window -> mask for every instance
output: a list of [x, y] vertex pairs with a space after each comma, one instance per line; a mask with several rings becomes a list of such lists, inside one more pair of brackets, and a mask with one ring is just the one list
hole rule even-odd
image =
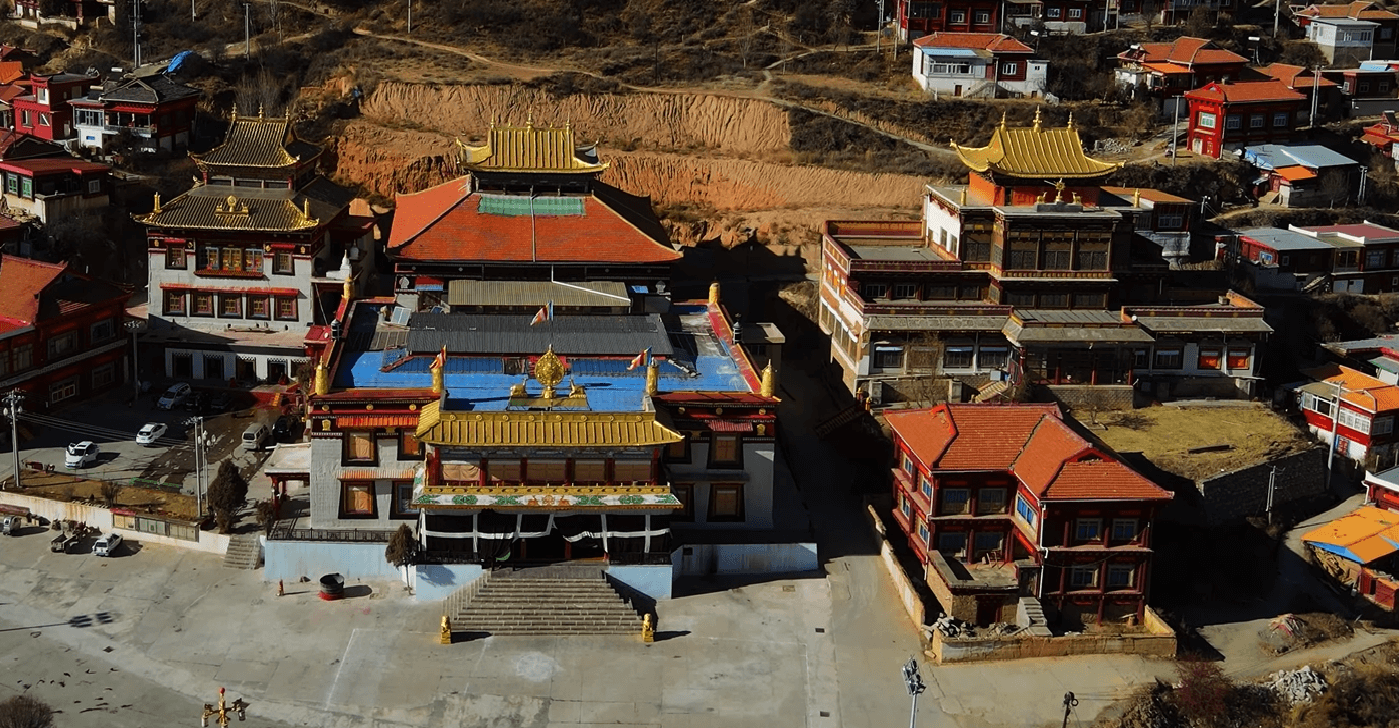
[[1329, 418], [1331, 415], [1333, 404], [1331, 400], [1322, 398], [1310, 393], [1303, 393], [1302, 404], [1303, 408]]
[[560, 459], [529, 459], [526, 464], [528, 481], [536, 483], [563, 483], [567, 481], [567, 461]]
[[1133, 350], [1133, 368], [1149, 368], [1150, 357], [1150, 353], [1148, 349], [1141, 348]]
[[1044, 293], [1039, 295], [1039, 306], [1043, 308], [1068, 308], [1069, 295], [1065, 293]]
[[906, 283], [901, 284], [895, 284], [893, 288], [893, 297], [896, 299], [912, 299], [916, 297], [917, 293], [917, 288], [916, 284]]
[[193, 314], [197, 316], [212, 316], [214, 312], [213, 294], [208, 293], [193, 293]]
[[1007, 364], [1009, 353], [1008, 347], [1002, 346], [981, 346], [978, 351], [978, 364], [980, 368], [987, 369], [999, 369], [1004, 368]]
[[1251, 355], [1250, 350], [1246, 348], [1235, 348], [1228, 350], [1227, 357], [1227, 365], [1230, 370], [1243, 370], [1249, 368]]
[[1076, 541], [1096, 541], [1101, 537], [1102, 531], [1102, 523], [1101, 519], [1095, 518], [1080, 518], [1075, 520], [1075, 527], [1074, 532]]
[[1106, 586], [1110, 589], [1132, 589], [1135, 585], [1135, 580], [1136, 568], [1132, 565], [1109, 565], [1107, 569], [1106, 582]]
[[1108, 266], [1108, 245], [1094, 243], [1092, 244], [1081, 244], [1077, 254], [1077, 270], [1106, 270]]
[[341, 518], [376, 518], [377, 514], [374, 481], [342, 481]]
[[930, 72], [934, 75], [969, 75], [971, 72], [971, 66], [967, 64], [932, 63]]
[[887, 285], [880, 283], [865, 283], [861, 285], [861, 293], [863, 297], [871, 299], [885, 297], [887, 293]]
[[423, 444], [415, 438], [413, 430], [400, 430], [398, 437], [398, 454], [397, 456], [399, 460], [422, 460], [424, 457], [424, 451]]
[[1072, 307], [1078, 309], [1100, 309], [1105, 307], [1105, 294], [1097, 293], [1077, 293], [1072, 295]]
[[48, 357], [51, 361], [62, 357], [74, 351], [77, 345], [77, 336], [76, 332], [70, 331], [49, 338], [47, 350]]
[[52, 126], [50, 116], [47, 112], [39, 112], [39, 122], [41, 126], [49, 127]]
[[375, 440], [375, 433], [371, 431], [347, 431], [344, 436], [343, 445], [343, 460], [348, 463], [375, 463], [377, 459], [377, 450]]
[[912, 475], [915, 471], [915, 466], [911, 457], [906, 454], [902, 457], [901, 467], [905, 473]]
[[976, 11], [974, 14], [974, 22], [980, 24], [990, 23], [990, 11]]
[[973, 346], [947, 346], [944, 351], [943, 362], [943, 368], [948, 369], [964, 369], [972, 367], [973, 357]]
[[607, 481], [606, 470], [606, 461], [602, 459], [579, 459], [573, 461], [573, 481], [583, 483], [603, 483]]
[[1156, 348], [1155, 355], [1154, 368], [1159, 369], [1178, 369], [1182, 368], [1183, 364], [1182, 350], [1179, 348]]
[[899, 494], [899, 500], [900, 510], [905, 518], [910, 518], [912, 511], [911, 506], [906, 495], [902, 491]]
[[1037, 247], [1034, 243], [1018, 242], [1012, 242], [1009, 254], [1009, 269], [1016, 270], [1032, 270], [1038, 268], [1038, 252]]
[[962, 300], [981, 300], [984, 294], [982, 287], [974, 285], [964, 285], [958, 287], [958, 297]]
[[1068, 11], [1068, 17], [1075, 19], [1082, 17], [1082, 8], [1069, 8]]
[[920, 491], [925, 498], [931, 499], [933, 495], [933, 489], [931, 480], [925, 475], [920, 475], [919, 480]]
[[75, 124], [79, 126], [103, 126], [103, 115], [101, 111], [79, 109], [75, 111]]
[[980, 561], [984, 556], [993, 561], [1002, 560], [1005, 536], [1003, 532], [997, 531], [977, 532], [974, 542], [973, 561]]
[[[19, 176], [12, 173], [8, 173], [5, 175], [6, 183], [6, 190], [8, 194], [14, 195], [18, 195], [18, 182]], [[1399, 256], [1399, 251], [1396, 251], [1396, 255]]]
[[937, 17], [941, 15], [941, 3], [927, 2], [923, 0], [913, 0], [910, 5], [908, 13], [909, 17], [918, 18], [924, 18]]
[[709, 463], [711, 467], [718, 465], [733, 466], [741, 466], [742, 461], [741, 444], [741, 437], [736, 435], [714, 433], [711, 438], [711, 445], [709, 455]]
[[949, 14], [949, 22], [953, 24], [961, 24], [966, 22], [966, 15], [965, 11], [951, 11]]
[[1016, 513], [1032, 530], [1036, 528], [1037, 522], [1037, 515], [1032, 506], [1024, 494], [1017, 494], [1016, 505]]
[[79, 378], [76, 375], [50, 385], [49, 390], [49, 400], [50, 404], [55, 404], [76, 396], [78, 393], [78, 382]]
[[94, 344], [106, 341], [114, 337], [116, 333], [113, 319], [108, 318], [98, 321], [91, 325], [89, 333], [90, 338], [89, 341]]
[[1053, 7], [1048, 9], [1046, 13], [1047, 17], [1052, 18], [1061, 18], [1061, 9], [1057, 7]]
[[32, 366], [32, 344], [22, 344], [13, 349], [14, 371], [19, 372], [27, 369]]
[[989, 262], [991, 258], [991, 246], [990, 242], [984, 241], [969, 241], [964, 244], [963, 251], [963, 257], [965, 261], [982, 262]]
[[1265, 116], [1261, 114], [1250, 114], [1250, 128], [1263, 128], [1265, 125]]
[[613, 465], [614, 481], [618, 483], [652, 482], [652, 465], [650, 460], [616, 460]]
[[1241, 116], [1237, 114], [1226, 115], [1226, 129], [1240, 129], [1242, 125], [1241, 122]]
[[968, 513], [970, 491], [965, 488], [951, 488], [942, 490], [941, 506], [939, 510], [939, 515], [962, 515]]
[[1373, 420], [1370, 433], [1374, 435], [1382, 435], [1391, 434], [1393, 430], [1394, 419], [1393, 416], [1388, 416], [1377, 418]]
[[1210, 129], [1216, 128], [1217, 118], [1215, 113], [1201, 111], [1198, 113], [1197, 120], [1197, 126]]
[[273, 272], [277, 274], [290, 274], [294, 273], [294, 263], [291, 251], [277, 251], [274, 255], [274, 261]]
[[270, 318], [269, 298], [265, 296], [254, 296], [250, 295], [248, 298], [248, 314], [249, 318], [260, 319], [266, 319]]
[[1339, 411], [1339, 425], [1357, 432], [1365, 433], [1369, 433], [1370, 429], [1370, 419], [1367, 415], [1342, 407]]
[[32, 114], [31, 110], [22, 110], [21, 115], [21, 125], [27, 127], [33, 127]]
[[1009, 293], [1005, 295], [1005, 302], [1016, 307], [1034, 307], [1035, 303], [1035, 296], [1031, 293]]
[[1084, 566], [1070, 568], [1069, 583], [1071, 588], [1076, 589], [1087, 589], [1097, 587], [1099, 569], [1095, 566]]
[[220, 317], [231, 318], [240, 318], [242, 310], [242, 295], [220, 295]]
[[903, 368], [904, 355], [904, 351], [903, 347], [895, 346], [875, 346], [874, 363], [875, 368], [883, 370], [898, 370]]
[[671, 521], [693, 521], [693, 511], [694, 483], [677, 483], [672, 486], [671, 492], [680, 503], [680, 507], [671, 511]]
[[33, 195], [33, 178], [25, 176], [20, 178], [20, 183], [21, 187], [20, 194], [22, 197], [32, 199]]
[[1199, 350], [1197, 369], [1204, 370], [1216, 370], [1220, 368], [1221, 360], [1221, 350], [1216, 347], [1201, 347]]
[[493, 483], [513, 483], [522, 481], [521, 461], [517, 460], [499, 460], [493, 459], [488, 462], [488, 469], [489, 480]]
[[166, 268], [182, 270], [187, 268], [186, 251], [183, 247], [171, 247], [166, 249]]
[[110, 363], [93, 369], [92, 376], [92, 385], [95, 390], [105, 387], [116, 381], [115, 370], [115, 363]]
[[248, 272], [252, 272], [261, 273], [263, 265], [263, 252], [259, 249], [246, 249], [244, 252], [244, 264], [243, 269]]
[[1157, 228], [1165, 230], [1177, 230], [1183, 228], [1184, 224], [1184, 215], [1180, 214], [1163, 214], [1157, 215]]
[[216, 270], [220, 268], [220, 263], [221, 257], [219, 248], [204, 248], [203, 255], [203, 268], [207, 270]]
[[101, 180], [94, 179], [87, 182], [87, 190], [88, 194], [97, 194], [101, 192]]
[[663, 452], [663, 457], [666, 462], [679, 463], [689, 463], [691, 459], [690, 444], [690, 434], [686, 433], [685, 438], [677, 442], [669, 443], [665, 448]]
[[37, 95], [38, 103], [43, 104], [49, 104], [49, 90], [46, 88], [39, 88], [37, 91]]
[[418, 509], [413, 503], [413, 495], [414, 485], [411, 480], [392, 481], [391, 487], [392, 491], [391, 510], [391, 518], [401, 520], [416, 519], [418, 515]]
[[938, 550], [950, 559], [965, 559], [967, 551], [967, 534], [963, 532], [941, 532], [938, 538]]
[[1134, 518], [1113, 518], [1112, 523], [1111, 539], [1115, 541], [1131, 541], [1136, 538], [1138, 531], [1138, 520]]
[[1071, 250], [1069, 244], [1065, 243], [1053, 243], [1046, 247], [1044, 258], [1044, 269], [1049, 270], [1066, 270], [1070, 269], [1071, 257]]
[[222, 269], [229, 271], [241, 271], [243, 267], [243, 250], [236, 248], [224, 248], [222, 251]]
[[1366, 251], [1365, 266], [1367, 270], [1371, 270], [1383, 268], [1386, 260], [1387, 256], [1385, 251]]
[[1002, 66], [1002, 75], [1013, 76], [1018, 72], [1018, 63], [1004, 63]]
[[919, 540], [925, 544], [929, 541], [930, 535], [929, 531], [925, 522], [920, 521], [917, 526], [917, 532]]
[[1006, 512], [1006, 490], [1001, 488], [983, 488], [978, 492], [977, 515], [1001, 514]]
[[279, 297], [275, 299], [276, 313], [277, 320], [296, 320], [298, 316], [297, 311], [297, 303], [296, 299], [287, 297]]
[[1284, 112], [1273, 114], [1273, 127], [1287, 127], [1289, 122], [1288, 114]]
[[713, 522], [740, 522], [744, 520], [744, 486], [740, 483], [715, 483], [711, 485], [708, 521]]

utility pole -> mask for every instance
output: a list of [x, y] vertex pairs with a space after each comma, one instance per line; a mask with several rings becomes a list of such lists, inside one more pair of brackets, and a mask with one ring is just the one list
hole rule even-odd
[[1064, 716], [1062, 726], [1066, 728], [1072, 708], [1078, 706], [1078, 701], [1072, 691], [1065, 693], [1063, 701], [1064, 711]]
[[917, 698], [926, 688], [918, 671], [918, 665], [915, 657], [910, 657], [909, 661], [903, 666], [902, 671], [907, 690], [912, 700], [910, 719], [910, 728], [915, 728]]
[[884, 0], [878, 0], [878, 12], [876, 30], [877, 28], [876, 39], [876, 53], [880, 53], [882, 37], [884, 26]]
[[140, 16], [141, 0], [135, 0], [132, 7], [133, 31], [133, 58], [134, 68], [139, 68], [141, 64], [141, 58], [139, 38], [140, 36]]
[[133, 408], [140, 396], [139, 363], [137, 334], [145, 329], [145, 321], [138, 319], [133, 319], [125, 322], [126, 329], [131, 332], [132, 342], [132, 367], [131, 372], [133, 388]]
[[411, 36], [412, 28], [412, 16], [413, 0], [407, 0], [408, 9], [407, 18], [407, 34]]
[[1279, 32], [1280, 8], [1281, 0], [1275, 0], [1275, 13], [1273, 33], [1275, 40]]
[[191, 20], [196, 22], [197, 18], [195, 7], [195, 0], [191, 0]]
[[1181, 96], [1174, 99], [1174, 115], [1172, 131], [1172, 166], [1177, 165], [1178, 153], [1179, 120], [1180, 110], [1180, 106], [1185, 97]]
[[1359, 188], [1357, 198], [1357, 205], [1363, 206], [1365, 201], [1366, 185], [1368, 173], [1368, 167], [1363, 165], [1360, 167], [1361, 173], [1359, 183]]
[[1313, 72], [1314, 80], [1312, 92], [1309, 126], [1314, 128], [1318, 105], [1319, 89], [1320, 65]]
[[205, 436], [202, 424], [202, 417], [197, 416], [186, 419], [185, 423], [194, 427], [194, 455], [196, 510], [196, 522], [202, 521], [204, 509], [203, 504], [204, 478], [206, 450]]
[[244, 4], [245, 12], [245, 60], [250, 58], [251, 49], [250, 36], [250, 4], [245, 2]]
[[[17, 425], [19, 415], [22, 411], [20, 404], [24, 396], [17, 390], [12, 390], [2, 399], [5, 404], [4, 413], [9, 417], [11, 425], [11, 439], [15, 487], [17, 491], [21, 488], [20, 476], [20, 466]], [[0, 483], [0, 489], [4, 484]]]

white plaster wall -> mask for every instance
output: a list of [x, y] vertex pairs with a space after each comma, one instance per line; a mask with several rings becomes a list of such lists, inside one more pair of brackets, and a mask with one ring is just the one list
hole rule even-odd
[[[924, 197], [924, 218], [928, 237], [931, 244], [941, 247], [942, 234], [945, 230], [948, 240], [948, 246], [952, 245], [952, 238], [960, 239], [962, 235], [961, 220], [959, 216], [946, 210], [934, 200], [930, 194]], [[948, 251], [955, 256], [958, 252], [953, 249]]]
[[[692, 510], [694, 521], [673, 521], [673, 528], [677, 530], [692, 529], [769, 529], [773, 527], [774, 489], [774, 442], [743, 443], [743, 470], [747, 473], [748, 479], [722, 477], [722, 470], [710, 471], [707, 467], [709, 446], [701, 442], [691, 446], [691, 464], [669, 464], [671, 482], [694, 482]], [[708, 512], [711, 487], [713, 482], [726, 483], [744, 482], [744, 510], [745, 520], [741, 522], [725, 521], [709, 523]]]
[[[342, 453], [342, 440], [338, 437], [313, 437], [311, 441], [310, 495], [312, 528], [340, 529], [395, 530], [401, 523], [416, 528], [416, 519], [392, 519], [392, 480], [409, 479], [396, 477], [395, 473], [418, 468], [423, 462], [414, 460], [403, 461], [397, 460], [397, 440], [392, 437], [379, 437], [376, 443], [379, 459], [378, 466], [341, 465]], [[369, 471], [381, 477], [375, 477], [376, 518], [341, 518], [339, 514], [340, 506], [340, 475], [344, 470]]]

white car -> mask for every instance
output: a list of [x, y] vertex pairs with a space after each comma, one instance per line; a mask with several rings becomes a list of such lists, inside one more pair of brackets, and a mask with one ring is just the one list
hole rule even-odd
[[100, 557], [110, 557], [114, 555], [122, 542], [122, 536], [117, 533], [113, 532], [103, 536], [99, 537], [93, 547], [93, 554]]
[[145, 424], [138, 432], [136, 436], [136, 443], [145, 446], [152, 446], [157, 444], [157, 440], [165, 435], [169, 426], [163, 423], [151, 422]]
[[65, 468], [81, 468], [95, 463], [100, 452], [99, 446], [90, 441], [71, 444], [67, 446], [65, 458]]
[[161, 396], [157, 402], [157, 408], [168, 410], [180, 405], [191, 393], [191, 388], [189, 384], [185, 383], [177, 383], [169, 387]]

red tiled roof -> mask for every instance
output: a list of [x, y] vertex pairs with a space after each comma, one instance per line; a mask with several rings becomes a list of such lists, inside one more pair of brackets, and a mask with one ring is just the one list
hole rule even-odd
[[1040, 500], [1167, 500], [1172, 495], [1120, 462], [1107, 456], [1063, 421], [1057, 405], [944, 405], [928, 410], [913, 410], [885, 413], [885, 420], [922, 463], [933, 470], [1003, 470], [1011, 472]]
[[1313, 71], [1309, 71], [1303, 66], [1279, 63], [1274, 63], [1255, 69], [1260, 73], [1284, 83], [1293, 90], [1308, 89], [1314, 87], [1336, 87], [1336, 83]]
[[644, 198], [631, 198], [614, 190], [603, 197], [601, 189], [577, 200], [577, 214], [546, 214], [549, 198], [537, 197], [540, 212], [529, 214], [498, 214], [480, 209], [486, 196], [472, 193], [465, 177], [410, 195], [400, 196], [388, 249], [395, 258], [425, 261], [474, 261], [663, 263], [678, 259], [682, 255], [669, 245], [648, 203]]
[[1002, 34], [986, 33], [939, 32], [923, 36], [914, 41], [914, 46], [936, 48], [956, 48], [1002, 52], [1034, 53], [1033, 49], [1019, 40]]
[[1339, 18], [1351, 18], [1373, 20], [1378, 20], [1399, 18], [1395, 13], [1377, 8], [1370, 2], [1363, 0], [1359, 0], [1346, 4], [1330, 4], [1312, 5], [1296, 13], [1308, 17]]
[[1220, 64], [1242, 64], [1247, 62], [1246, 58], [1235, 53], [1214, 47], [1210, 40], [1185, 36], [1178, 38], [1171, 43], [1143, 43], [1136, 49], [1130, 49], [1119, 55], [1120, 58], [1146, 63], [1154, 63], [1169, 62], [1186, 66]]
[[22, 63], [18, 61], [0, 61], [0, 84], [9, 84], [23, 77], [25, 74]]
[[0, 291], [5, 292], [0, 297], [0, 318], [25, 324], [33, 324], [38, 317], [41, 293], [67, 269], [65, 264], [47, 263], [3, 254], [0, 258]]
[[1274, 101], [1303, 101], [1306, 97], [1280, 81], [1267, 81], [1224, 84], [1213, 82], [1199, 89], [1189, 91], [1185, 94], [1188, 99], [1194, 99], [1212, 101], [1222, 101], [1226, 103], [1244, 103]]
[[25, 159], [0, 162], [0, 169], [16, 172], [27, 172], [32, 175], [39, 174], [70, 171], [76, 174], [81, 174], [93, 172], [105, 172], [110, 170], [109, 166], [104, 164], [86, 161], [70, 157], [54, 157], [50, 158]]

